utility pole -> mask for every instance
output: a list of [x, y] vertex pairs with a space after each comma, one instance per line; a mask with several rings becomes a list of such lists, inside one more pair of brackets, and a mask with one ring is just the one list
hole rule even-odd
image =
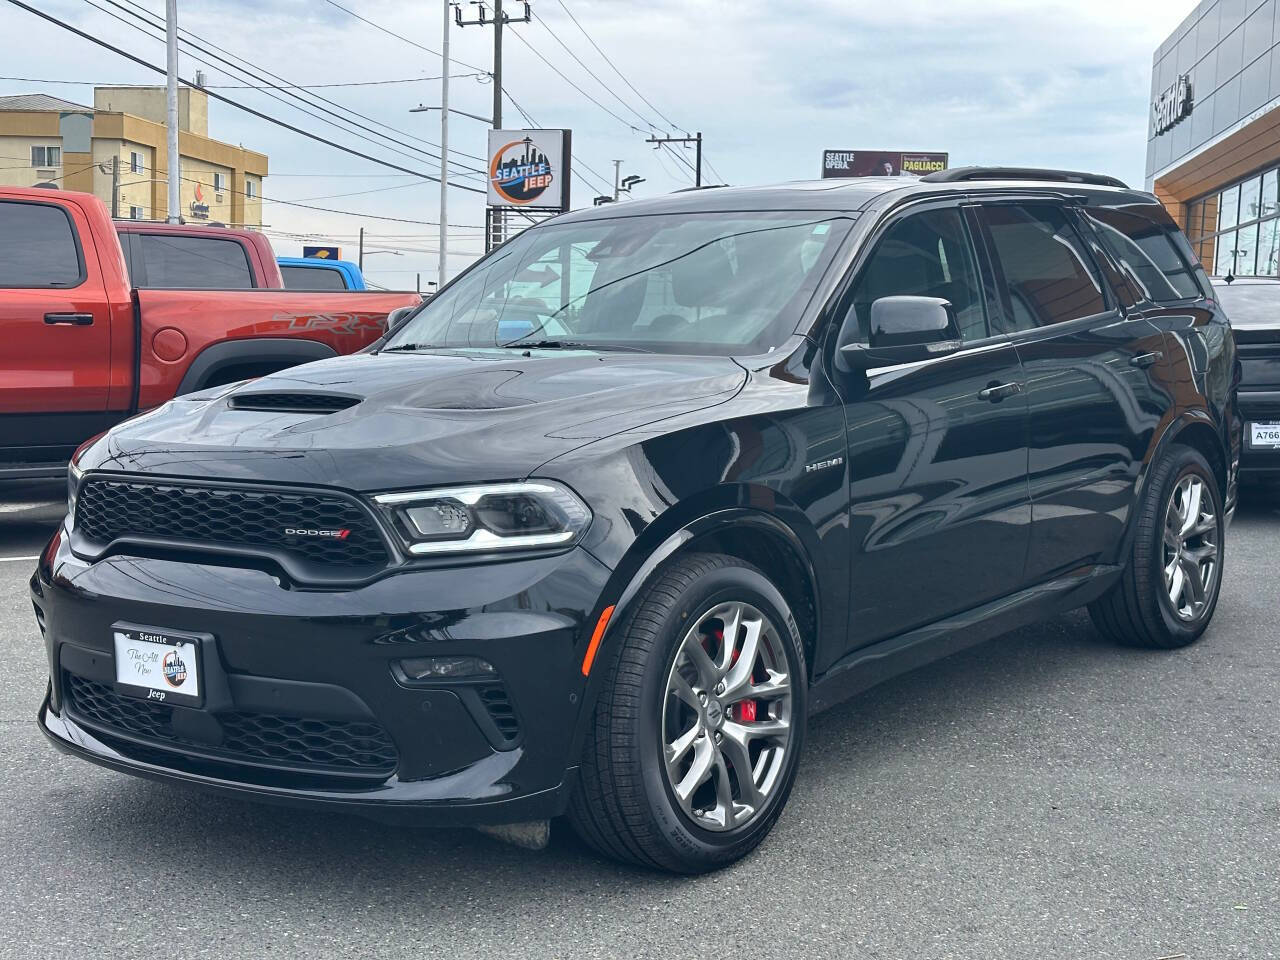
[[441, 91], [441, 155], [440, 177], [438, 285], [442, 287], [447, 281], [447, 248], [448, 232], [447, 219], [448, 136], [449, 104], [448, 100], [450, 64], [449, 40], [450, 32], [450, 0], [442, 0], [443, 14], [442, 72]]
[[112, 159], [111, 173], [112, 177], [111, 204], [111, 215], [113, 219], [119, 219], [120, 179], [120, 171], [119, 169], [120, 159], [119, 155], [114, 155]]
[[678, 143], [684, 145], [692, 143], [696, 145], [695, 178], [695, 187], [702, 187], [702, 144], [703, 138], [701, 132], [697, 132], [694, 136], [674, 137], [661, 137], [651, 136], [645, 142], [655, 144], [655, 149], [660, 149], [665, 144]]
[[621, 187], [620, 182], [620, 168], [622, 160], [615, 159], [613, 162], [615, 169], [613, 198], [615, 202], [619, 200]]
[[180, 171], [179, 136], [177, 0], [166, 0], [166, 97], [167, 119], [167, 221], [174, 224], [180, 221]]
[[363, 227], [359, 227], [358, 252], [358, 266], [362, 274], [363, 272], [364, 248], [364, 237], [365, 231]]
[[[460, 4], [455, 7], [457, 26], [464, 27], [473, 25], [484, 26], [492, 24], [494, 28], [494, 49], [492, 74], [493, 92], [492, 128], [496, 130], [502, 128], [502, 107], [503, 85], [502, 79], [503, 41], [503, 29], [509, 23], [531, 23], [532, 16], [529, 2], [522, 0], [523, 16], [513, 17], [503, 11], [503, 0], [493, 0], [493, 18], [489, 19], [484, 0], [470, 0], [477, 9], [477, 15], [475, 20], [464, 20]], [[502, 212], [486, 205], [486, 250], [491, 250], [505, 230], [500, 229]]]

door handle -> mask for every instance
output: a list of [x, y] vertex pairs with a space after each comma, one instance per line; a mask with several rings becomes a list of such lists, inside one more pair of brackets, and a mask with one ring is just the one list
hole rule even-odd
[[1132, 357], [1130, 361], [1130, 365], [1137, 368], [1147, 368], [1152, 366], [1161, 360], [1163, 355], [1161, 351], [1154, 351]]
[[93, 325], [94, 319], [92, 313], [45, 313], [43, 322], [48, 325], [54, 325], [61, 324], [79, 326]]
[[979, 392], [978, 398], [995, 403], [999, 402], [1005, 398], [1018, 394], [1022, 391], [1022, 384], [1018, 382], [1003, 383], [993, 382]]

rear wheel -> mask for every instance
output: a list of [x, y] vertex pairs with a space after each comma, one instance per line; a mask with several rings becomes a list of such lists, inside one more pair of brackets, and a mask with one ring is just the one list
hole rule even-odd
[[1187, 645], [1198, 639], [1208, 626], [1216, 606], [1220, 585], [1225, 533], [1221, 493], [1216, 477], [1200, 452], [1176, 445], [1153, 469], [1136, 516], [1135, 536], [1126, 570], [1120, 581], [1105, 595], [1089, 607], [1095, 625], [1112, 640], [1134, 646], [1169, 649]]
[[733, 557], [694, 553], [676, 560], [655, 579], [620, 632], [590, 727], [570, 816], [577, 832], [594, 848], [617, 859], [683, 873], [705, 872], [737, 860], [758, 845], [772, 828], [790, 792], [803, 739], [807, 680], [803, 647], [785, 598], [759, 570]]

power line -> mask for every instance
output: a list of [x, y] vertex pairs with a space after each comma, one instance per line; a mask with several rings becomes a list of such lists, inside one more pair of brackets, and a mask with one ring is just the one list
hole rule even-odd
[[543, 18], [534, 13], [534, 18], [548, 33], [569, 55], [578, 64], [625, 108], [629, 110], [645, 124], [655, 131], [661, 128], [652, 122], [650, 118], [644, 116], [618, 94], [581, 60], [555, 32]]
[[[333, 88], [362, 87], [405, 84], [440, 80], [439, 76], [420, 77], [364, 81], [353, 81], [307, 84], [204, 84], [203, 89], [226, 89], [275, 90], [294, 89], [311, 90]], [[0, 80], [9, 81], [82, 86], [126, 87], [147, 86], [142, 84], [120, 84], [103, 82], [23, 77], [0, 76]], [[488, 76], [487, 73], [477, 71], [460, 74], [450, 74], [452, 79]]]
[[[426, 173], [406, 168], [328, 139], [248, 106], [215, 91], [208, 91], [208, 95], [241, 111], [333, 148], [376, 164], [438, 183], [440, 178]], [[90, 34], [60, 19], [35, 8], [20, 0], [7, 0], [12, 4], [73, 34], [125, 58], [158, 74], [166, 74], [165, 69]], [[456, 189], [474, 193], [486, 193], [483, 189], [452, 183]], [[185, 85], [194, 86], [189, 79], [179, 78]], [[421, 221], [407, 220], [401, 222], [425, 223]], [[350, 211], [331, 211], [343, 213]]]
[[[436, 57], [442, 57], [441, 52], [425, 46], [383, 26], [361, 15], [333, 0], [324, 0], [329, 4], [379, 31], [396, 38]], [[450, 56], [449, 61], [479, 72], [485, 75], [492, 76], [489, 72], [479, 67], [454, 58]]]
[[636, 88], [599, 46], [581, 24], [563, 0], [557, 0], [560, 6], [595, 50], [632, 91], [663, 120], [673, 129], [679, 129], [681, 127], [664, 114]]
[[[269, 90], [277, 90], [307, 107], [318, 110], [350, 126], [434, 160], [439, 160], [439, 154], [426, 150], [350, 119], [349, 115], [355, 116], [424, 144], [438, 151], [438, 145], [415, 135], [403, 133], [399, 129], [330, 99], [307, 91], [310, 101], [292, 90], [304, 89], [290, 83], [283, 77], [209, 41], [205, 41], [208, 47], [193, 39], [190, 30], [179, 29], [184, 44], [216, 60], [242, 75], [262, 81], [268, 78], [281, 81], [281, 85], [256, 88], [272, 99], [312, 116], [330, 126], [387, 149], [381, 141], [374, 141], [304, 108], [284, 100]], [[164, 21], [135, 0], [124, 0], [142, 13], [128, 9], [115, 0], [103, 1], [156, 31], [164, 30]], [[236, 80], [237, 76], [194, 54], [188, 54], [192, 58]], [[93, 0], [84, 1], [136, 30], [136, 25], [101, 7]], [[462, 169], [479, 172], [476, 168], [455, 160], [450, 160]], [[245, 65], [241, 66], [212, 51], [217, 50]], [[326, 108], [325, 104], [338, 108], [339, 112]], [[403, 156], [410, 156], [402, 151], [390, 148]]]

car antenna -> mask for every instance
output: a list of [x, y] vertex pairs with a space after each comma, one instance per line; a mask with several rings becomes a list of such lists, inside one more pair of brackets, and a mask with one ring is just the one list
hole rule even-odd
[[1224, 282], [1228, 285], [1234, 282], [1235, 278], [1233, 274], [1230, 271], [1224, 278]]

